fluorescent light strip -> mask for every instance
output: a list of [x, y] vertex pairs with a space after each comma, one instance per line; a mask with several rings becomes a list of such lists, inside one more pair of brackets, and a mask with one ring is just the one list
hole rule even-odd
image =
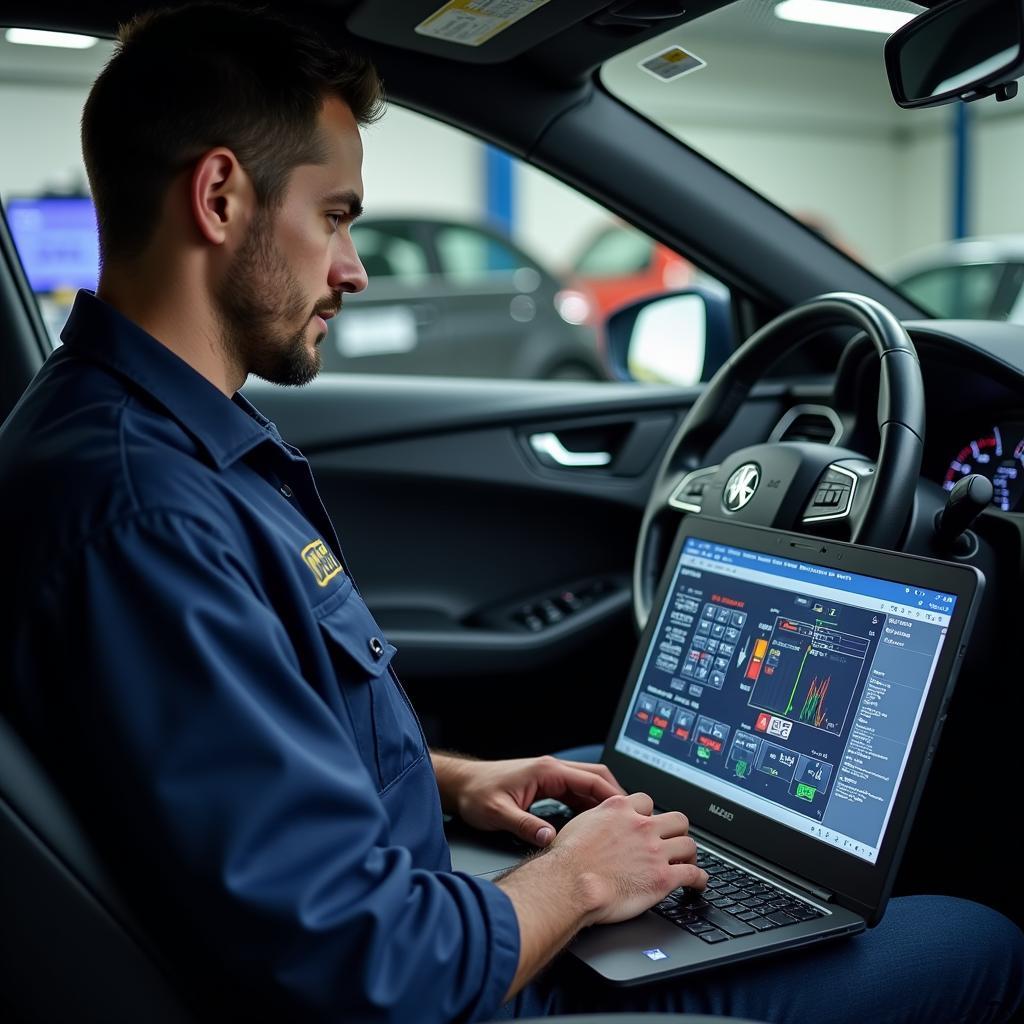
[[917, 16], [916, 15], [846, 3], [833, 2], [833, 0], [782, 0], [775, 8], [775, 15], [785, 20], [824, 26], [875, 32], [889, 35]]
[[98, 41], [96, 37], [84, 35], [22, 28], [8, 28], [5, 34], [6, 40], [11, 43], [18, 44], [78, 49], [86, 49], [95, 45]]

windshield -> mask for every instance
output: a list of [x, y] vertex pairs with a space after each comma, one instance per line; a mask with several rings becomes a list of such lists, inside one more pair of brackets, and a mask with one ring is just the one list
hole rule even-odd
[[[892, 99], [882, 59], [885, 37], [924, 8], [904, 0], [863, 0], [843, 5], [815, 0], [740, 0], [620, 55], [602, 68], [602, 81], [614, 94], [818, 232], [937, 316], [1024, 321], [1024, 205], [1016, 200], [1020, 162], [1024, 154], [1024, 101], [999, 103], [993, 99], [920, 110], [903, 110]], [[829, 19], [837, 10], [874, 29], [815, 24], [794, 18]]]

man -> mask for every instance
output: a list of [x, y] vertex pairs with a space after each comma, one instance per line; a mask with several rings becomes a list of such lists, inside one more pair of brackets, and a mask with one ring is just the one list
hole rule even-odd
[[[547, 758], [485, 764], [427, 752], [419, 725], [389, 665], [393, 652], [356, 590], [304, 459], [238, 392], [250, 372], [281, 384], [303, 385], [316, 375], [326, 323], [367, 281], [348, 232], [362, 202], [360, 126], [380, 114], [381, 95], [373, 69], [268, 16], [205, 5], [149, 17], [132, 25], [90, 94], [83, 116], [83, 146], [100, 225], [102, 271], [97, 295], [81, 294], [55, 352], [0, 433], [5, 593], [6, 710], [65, 787], [142, 916], [222, 1018], [435, 1022], [594, 1005], [625, 1005], [617, 997], [533, 978], [581, 927], [633, 917], [679, 886], [704, 886], [683, 814], [654, 814], [649, 796], [624, 793], [603, 766]], [[928, 998], [961, 1015], [981, 1005], [1011, 1006], [1019, 991], [1019, 932], [982, 908], [935, 900], [897, 913], [905, 935], [941, 913], [970, 929], [977, 947], [965, 955], [946, 924], [912, 940], [865, 940], [842, 955], [862, 969], [927, 951]], [[864, 980], [819, 954], [788, 969], [745, 969], [751, 985], [726, 973], [636, 997], [650, 1005], [761, 1015], [804, 1012], [785, 993], [796, 971], [811, 971], [816, 985]], [[442, 806], [480, 827], [513, 830], [545, 851], [495, 883], [452, 873], [441, 825]], [[527, 809], [539, 796], [558, 796], [584, 811], [555, 838]], [[955, 959], [973, 989], [956, 1000], [934, 978]]]

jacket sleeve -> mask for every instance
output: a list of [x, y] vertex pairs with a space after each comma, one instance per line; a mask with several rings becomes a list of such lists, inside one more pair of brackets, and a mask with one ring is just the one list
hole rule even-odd
[[496, 1012], [517, 968], [520, 938], [512, 903], [493, 883], [456, 873], [420, 870], [407, 849], [389, 844], [388, 816], [345, 723], [304, 679], [290, 638], [240, 559], [212, 526], [181, 513], [140, 513], [92, 539], [46, 587], [46, 606], [32, 627], [46, 668], [39, 691], [26, 696], [69, 778], [76, 800], [111, 855], [131, 897], [176, 956], [196, 948], [195, 960], [225, 968], [230, 1006], [246, 1020], [431, 1022], [486, 1019]]

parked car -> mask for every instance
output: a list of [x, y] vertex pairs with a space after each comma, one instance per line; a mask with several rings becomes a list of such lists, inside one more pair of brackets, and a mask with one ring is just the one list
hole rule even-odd
[[557, 300], [563, 289], [560, 281], [506, 237], [483, 225], [413, 216], [408, 217], [361, 219], [353, 228], [353, 237], [370, 281], [366, 292], [346, 298], [344, 316], [331, 320], [329, 334], [321, 350], [325, 371], [543, 379], [598, 380], [605, 376], [596, 353], [593, 329], [561, 317]]
[[1024, 324], [1024, 235], [967, 238], [940, 244], [911, 255], [889, 269], [888, 277], [911, 299], [937, 316], [950, 318], [993, 320]]

